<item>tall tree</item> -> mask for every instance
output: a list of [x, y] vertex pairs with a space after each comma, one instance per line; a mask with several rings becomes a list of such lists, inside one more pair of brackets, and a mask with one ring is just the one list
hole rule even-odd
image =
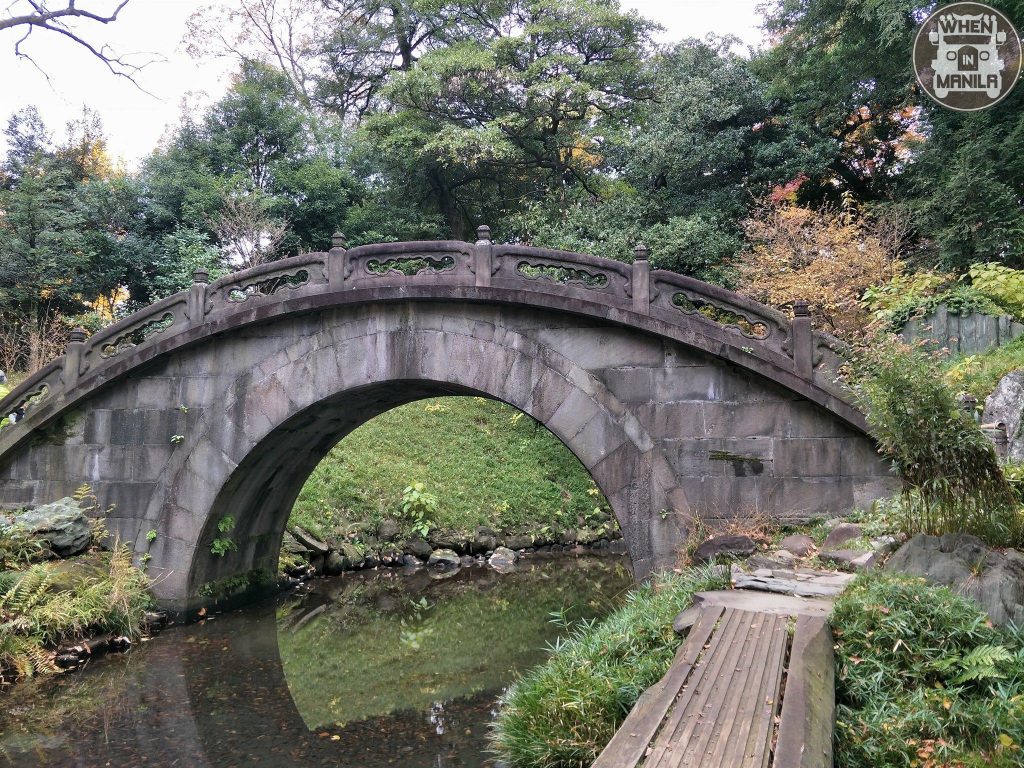
[[[776, 0], [768, 9], [765, 28], [779, 43], [756, 59], [757, 67], [772, 84], [779, 107], [778, 121], [795, 138], [787, 161], [794, 179], [799, 171], [807, 177], [798, 194], [803, 203], [837, 202], [845, 192], [862, 204], [897, 205], [911, 211], [918, 238], [918, 258], [950, 268], [962, 269], [975, 260], [998, 260], [1024, 265], [1024, 114], [1024, 95], [1019, 87], [1000, 103], [980, 113], [958, 113], [939, 106], [920, 91], [909, 58], [919, 25], [936, 6], [928, 0]], [[992, 4], [1012, 19], [1024, 18], [1023, 0], [992, 0]]]
[[602, 134], [616, 123], [627, 121], [639, 102], [651, 96], [642, 65], [653, 25], [633, 13], [621, 13], [615, 0], [524, 0], [512, 4], [485, 35], [426, 52], [413, 68], [394, 75], [381, 92], [382, 106], [365, 120], [360, 137], [385, 176], [414, 190], [426, 206], [442, 215], [452, 237], [463, 238], [482, 219], [497, 221], [529, 200], [543, 199], [550, 190], [578, 185], [587, 189], [602, 163]]

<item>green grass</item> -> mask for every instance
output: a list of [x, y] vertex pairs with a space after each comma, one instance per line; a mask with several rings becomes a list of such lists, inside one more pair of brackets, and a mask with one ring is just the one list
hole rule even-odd
[[1019, 337], [1005, 346], [995, 347], [974, 355], [955, 358], [945, 364], [946, 378], [955, 390], [968, 392], [978, 399], [979, 404], [983, 404], [986, 397], [994, 390], [1000, 379], [1008, 373], [1019, 368], [1024, 368], [1024, 337]]
[[553, 434], [511, 406], [482, 398], [448, 397], [415, 402], [386, 412], [351, 433], [329, 453], [308, 479], [293, 508], [290, 524], [304, 527], [322, 538], [335, 540], [353, 532], [360, 536], [371, 535], [380, 521], [391, 517], [410, 534], [413, 521], [402, 514], [403, 491], [415, 483], [423, 483], [425, 491], [437, 499], [437, 508], [429, 521], [432, 527], [470, 533], [482, 524], [504, 533], [559, 531], [586, 526], [614, 525], [608, 505], [582, 464]]
[[631, 592], [625, 605], [600, 623], [584, 624], [558, 646], [548, 662], [526, 674], [502, 696], [501, 709], [493, 728], [492, 745], [502, 761], [515, 768], [588, 768], [602, 750], [644, 690], [664, 676], [681, 641], [671, 627], [677, 613], [689, 606], [694, 592], [725, 587], [726, 582], [706, 569], [691, 569], [680, 575], [669, 574]]
[[920, 579], [888, 574], [861, 575], [836, 602], [831, 619], [836, 641], [837, 687], [836, 768], [874, 768], [878, 766], [1020, 766], [1024, 760], [1024, 636], [1019, 630], [996, 630], [973, 604], [943, 587], [930, 586]]

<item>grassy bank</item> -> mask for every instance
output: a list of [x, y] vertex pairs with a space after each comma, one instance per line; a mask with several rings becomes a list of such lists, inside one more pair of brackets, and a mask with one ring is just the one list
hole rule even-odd
[[927, 586], [922, 579], [882, 574], [862, 575], [837, 601], [831, 618], [836, 642], [837, 683], [836, 768], [873, 768], [877, 766], [991, 766], [1007, 768], [1024, 764], [1024, 631], [994, 629], [981, 611], [946, 588]]
[[559, 645], [548, 662], [532, 670], [506, 692], [493, 730], [493, 747], [503, 761], [516, 768], [587, 768], [599, 754], [642, 693], [665, 674], [682, 639], [672, 630], [672, 621], [679, 612], [689, 606], [694, 592], [725, 587], [725, 580], [704, 569], [692, 569], [680, 575], [670, 574], [633, 591], [624, 606], [599, 623], [582, 624], [566, 642]]
[[[421, 517], [430, 527], [470, 533], [479, 525], [506, 533], [557, 531], [614, 524], [606, 501], [581, 463], [553, 434], [511, 406], [482, 398], [450, 397], [414, 402], [382, 414], [350, 434], [330, 452], [308, 479], [293, 509], [289, 524], [299, 525], [324, 539], [372, 535], [383, 520], [394, 520], [406, 534], [412, 534]], [[428, 501], [413, 509], [403, 510], [406, 489], [421, 482]]]
[[957, 391], [967, 391], [976, 398], [980, 404], [984, 404], [985, 398], [994, 391], [1000, 379], [1011, 371], [1024, 367], [1024, 337], [1019, 337], [1008, 344], [998, 347], [993, 347], [977, 354], [954, 358], [945, 364], [947, 382]]

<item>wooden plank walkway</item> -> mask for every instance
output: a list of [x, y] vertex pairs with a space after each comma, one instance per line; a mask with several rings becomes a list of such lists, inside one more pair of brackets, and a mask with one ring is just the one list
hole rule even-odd
[[[826, 679], [816, 671], [809, 685], [803, 668], [789, 672], [797, 694], [789, 707], [781, 701], [785, 661], [790, 650], [789, 615], [708, 604], [697, 609], [695, 621], [666, 675], [644, 694], [591, 768], [831, 768], [831, 742], [831, 668]], [[793, 651], [799, 651], [799, 664], [822, 666], [822, 643], [827, 644], [827, 665], [831, 665], [831, 636], [823, 617], [800, 616]], [[789, 742], [783, 759], [772, 759], [776, 731]], [[827, 712], [811, 713], [808, 708], [821, 702], [823, 693], [829, 698]]]

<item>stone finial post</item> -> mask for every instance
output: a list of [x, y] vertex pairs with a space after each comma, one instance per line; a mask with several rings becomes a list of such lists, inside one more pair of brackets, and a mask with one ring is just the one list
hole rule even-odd
[[328, 255], [326, 264], [328, 280], [330, 291], [339, 290], [344, 287], [347, 246], [347, 238], [341, 231], [335, 231], [331, 237], [331, 248]]
[[794, 316], [792, 326], [793, 330], [792, 351], [795, 372], [804, 379], [810, 380], [813, 375], [813, 335], [811, 327], [811, 321], [810, 306], [806, 300], [799, 299], [794, 302], [793, 307]]
[[480, 287], [489, 287], [491, 283], [493, 256], [493, 247], [490, 227], [486, 225], [479, 225], [476, 231], [477, 240], [474, 246], [473, 263], [473, 269], [475, 276], [475, 286]]
[[86, 329], [78, 325], [71, 331], [64, 358], [63, 382], [66, 390], [73, 388], [77, 383], [80, 374], [82, 353], [87, 335]]
[[209, 272], [204, 269], [196, 269], [193, 274], [193, 283], [189, 290], [187, 305], [187, 312], [190, 326], [194, 327], [202, 324], [205, 317], [205, 308], [207, 288], [209, 281]]
[[632, 267], [631, 285], [632, 291], [633, 311], [645, 315], [650, 315], [650, 268], [648, 260], [651, 250], [641, 242], [634, 248], [634, 261]]

